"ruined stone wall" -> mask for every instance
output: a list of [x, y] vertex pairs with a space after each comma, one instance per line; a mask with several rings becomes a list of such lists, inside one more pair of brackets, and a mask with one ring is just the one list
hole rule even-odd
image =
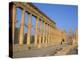
[[54, 29], [53, 34], [53, 44], [57, 45], [55, 44], [61, 44], [61, 42], [64, 43], [66, 43], [66, 39], [67, 41], [66, 36], [66, 32], [62, 31], [58, 29]]

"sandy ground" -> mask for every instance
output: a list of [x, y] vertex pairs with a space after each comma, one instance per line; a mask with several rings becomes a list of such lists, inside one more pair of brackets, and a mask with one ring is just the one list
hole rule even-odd
[[[70, 47], [66, 46], [59, 46], [61, 45], [55, 46], [57, 45], [53, 46], [50, 46], [46, 48], [40, 48], [36, 49], [38, 48], [27, 50], [29, 49], [25, 49], [25, 44], [24, 47], [17, 51], [14, 51], [13, 53], [13, 57], [16, 58], [30, 57], [39, 57], [50, 56], [61, 55], [65, 55], [78, 54], [77, 49], [78, 48], [70, 49]], [[68, 53], [65, 53], [66, 52]]]

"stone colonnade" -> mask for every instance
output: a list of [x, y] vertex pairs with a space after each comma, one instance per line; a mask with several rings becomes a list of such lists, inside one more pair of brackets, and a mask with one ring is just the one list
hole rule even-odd
[[[19, 46], [23, 46], [23, 39], [24, 39], [23, 35], [24, 31], [24, 26], [25, 14], [26, 10], [28, 13], [28, 17], [27, 30], [27, 38], [26, 42], [27, 40], [26, 46], [29, 47], [30, 47], [30, 41], [31, 37], [30, 39], [32, 25], [33, 21], [31, 24], [32, 17], [33, 15], [36, 16], [35, 32], [34, 38], [35, 36], [34, 40], [35, 38], [34, 43], [34, 47], [36, 47], [40, 48], [42, 43], [44, 46], [45, 47], [46, 47], [52, 43], [53, 41], [53, 32], [54, 34], [53, 30], [55, 27], [55, 23], [42, 13], [43, 12], [38, 11], [37, 7], [36, 9], [35, 6], [31, 5], [33, 4], [25, 3], [13, 3], [12, 6], [12, 13], [11, 11], [12, 17], [11, 16], [12, 20], [12, 35], [13, 33], [12, 37], [13, 41], [15, 37], [14, 36], [15, 29], [16, 17], [16, 8], [19, 7], [22, 9], [21, 19], [20, 24], [19, 38]], [[38, 24], [40, 21], [40, 25], [38, 29]], [[43, 30], [42, 28], [44, 26]], [[39, 42], [38, 40], [39, 37]], [[42, 22], [43, 24], [42, 26]]]

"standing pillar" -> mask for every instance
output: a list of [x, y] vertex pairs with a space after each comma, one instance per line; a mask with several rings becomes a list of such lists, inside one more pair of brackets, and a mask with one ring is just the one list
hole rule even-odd
[[27, 34], [27, 46], [29, 49], [30, 45], [30, 38], [31, 32], [30, 34], [31, 30], [31, 24], [32, 14], [29, 14], [28, 18], [28, 22], [27, 31], [28, 29]]
[[[13, 43], [14, 41], [14, 37], [15, 39], [14, 35], [15, 33], [15, 29], [16, 17], [16, 7], [13, 3], [12, 8], [11, 14], [12, 16], [12, 22], [10, 19], [11, 22], [9, 23], [12, 24], [12, 35]], [[11, 25], [10, 25], [10, 26], [11, 26]]]
[[35, 32], [35, 40], [34, 44], [35, 46], [33, 47], [37, 47], [37, 43], [38, 37], [38, 24], [39, 18], [37, 17], [36, 21]]
[[52, 27], [52, 39], [54, 45], [54, 31]]
[[50, 46], [50, 25], [48, 26], [49, 32], [48, 30], [49, 34], [49, 38], [48, 36], [49, 44]]
[[53, 44], [53, 35], [52, 26], [51, 28], [51, 34], [52, 46]]
[[46, 23], [44, 23], [44, 48], [46, 45]]
[[47, 25], [47, 46], [48, 44], [48, 23]]
[[49, 35], [50, 44], [51, 46], [51, 27], [49, 25], [49, 29], [50, 37]]
[[24, 34], [24, 20], [25, 14], [25, 10], [22, 10], [21, 20], [20, 27], [19, 39], [19, 45], [22, 46], [24, 37], [23, 38]]
[[51, 31], [50, 29], [51, 35], [51, 46], [52, 44], [52, 27], [50, 27]]
[[44, 45], [45, 35], [44, 37], [45, 33], [45, 24], [44, 22], [43, 33], [43, 43]]
[[39, 43], [38, 48], [42, 47], [41, 46], [41, 40], [42, 28], [42, 21], [40, 21], [40, 27], [39, 38]]
[[48, 29], [48, 46], [49, 44], [49, 25], [46, 27], [48, 27], [47, 31]]
[[46, 35], [46, 43], [45, 41], [46, 45], [45, 46], [47, 47], [48, 38], [47, 29], [47, 23], [45, 27], [46, 31], [45, 29]]

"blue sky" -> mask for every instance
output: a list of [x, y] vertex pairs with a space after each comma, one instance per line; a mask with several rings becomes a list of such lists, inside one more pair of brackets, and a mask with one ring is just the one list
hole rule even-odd
[[[71, 28], [73, 32], [75, 31], [78, 26], [78, 7], [74, 5], [64, 5], [54, 4], [50, 4], [36, 3], [32, 3], [38, 8], [45, 14], [54, 21], [55, 21], [57, 29], [58, 28], [59, 29], [64, 29], [67, 33]], [[20, 27], [21, 14], [22, 10], [19, 8], [15, 9], [17, 10], [16, 15], [16, 19], [18, 22], [16, 25], [16, 27]], [[32, 18], [32, 23], [33, 21], [32, 25], [33, 25], [31, 29], [31, 31], [34, 35], [35, 31], [34, 29], [35, 27], [35, 22], [36, 20], [33, 16]], [[25, 23], [27, 26], [28, 19], [28, 15], [29, 14], [25, 13]], [[24, 31], [27, 32], [27, 29], [24, 25]]]
[[38, 8], [49, 17], [54, 21], [56, 22], [56, 25], [58, 29], [62, 29], [66, 30], [67, 33], [71, 28], [73, 32], [74, 31], [75, 31], [78, 26], [78, 7], [75, 5], [66, 5], [52, 4], [46, 4], [38, 3], [34, 3], [34, 5]]

